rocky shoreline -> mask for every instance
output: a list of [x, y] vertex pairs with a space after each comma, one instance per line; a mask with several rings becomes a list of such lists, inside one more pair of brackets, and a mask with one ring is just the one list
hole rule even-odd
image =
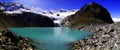
[[120, 22], [115, 22], [117, 23], [110, 24], [96, 25], [88, 25], [90, 26], [81, 25], [83, 26], [73, 27], [80, 30], [84, 30], [94, 33], [94, 34], [84, 39], [76, 41], [77, 42], [70, 43], [72, 50], [120, 50]]
[[4, 30], [0, 30], [0, 50], [38, 50], [35, 48], [36, 47], [31, 44], [29, 44], [29, 40], [26, 38], [19, 37], [15, 35], [11, 32], [6, 29], [2, 29]]

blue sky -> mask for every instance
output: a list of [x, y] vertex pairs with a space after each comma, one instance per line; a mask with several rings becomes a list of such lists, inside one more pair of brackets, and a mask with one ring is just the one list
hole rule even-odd
[[50, 9], [57, 10], [62, 8], [63, 9], [71, 10], [74, 9], [80, 9], [84, 4], [88, 3], [93, 2], [93, 1], [98, 3], [99, 4], [100, 4], [106, 8], [110, 13], [112, 17], [115, 17], [120, 18], [120, 14], [119, 16], [120, 12], [120, 0], [0, 0], [0, 1], [9, 2], [19, 2], [30, 7], [40, 7], [40, 8], [49, 10]]

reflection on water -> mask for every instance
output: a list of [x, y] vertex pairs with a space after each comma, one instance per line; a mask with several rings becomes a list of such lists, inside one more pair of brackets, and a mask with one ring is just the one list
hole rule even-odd
[[34, 42], [31, 43], [41, 50], [42, 49], [43, 49], [46, 50], [44, 49], [49, 50], [70, 50], [70, 48], [66, 45], [69, 44], [71, 42], [78, 41], [76, 40], [82, 39], [90, 35], [91, 33], [83, 31], [76, 30], [65, 27], [32, 27], [28, 28], [7, 28], [14, 33], [19, 36], [26, 37], [27, 37], [33, 40]]
[[[59, 28], [54, 28], [54, 34], [55, 42], [57, 38], [59, 41], [69, 41], [70, 42], [71, 40], [71, 42], [76, 40], [72, 39], [74, 38], [68, 35], [69, 31], [68, 30], [70, 29], [66, 28], [67, 29]], [[66, 40], [66, 39], [67, 39], [68, 40]]]

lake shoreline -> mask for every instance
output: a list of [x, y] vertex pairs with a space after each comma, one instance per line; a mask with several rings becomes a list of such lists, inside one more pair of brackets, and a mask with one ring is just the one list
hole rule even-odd
[[74, 29], [73, 29], [66, 27], [30, 27], [26, 28], [22, 27], [24, 28], [8, 28], [10, 31], [17, 35], [22, 37], [26, 37], [32, 40], [34, 42], [30, 43], [37, 47], [39, 50], [43, 49], [50, 50], [71, 50], [68, 48], [70, 48], [68, 44], [71, 42], [75, 42], [76, 40], [83, 39], [88, 36], [92, 34], [86, 31], [81, 31]]
[[[84, 39], [76, 41], [77, 42], [70, 43], [70, 48], [71, 46], [72, 50], [80, 50], [78, 49], [85, 50], [103, 50], [101, 49], [109, 50], [120, 49], [119, 45], [120, 47], [120, 22], [115, 22], [117, 23], [109, 24], [94, 26], [92, 25], [83, 27], [81, 28], [82, 27], [73, 28], [76, 29], [86, 31], [88, 31], [94, 33], [94, 34]], [[27, 42], [31, 41], [30, 40], [26, 38], [18, 37], [19, 36], [14, 35], [15, 37], [19, 38], [19, 42], [21, 38], [23, 39], [20, 41], [24, 41], [22, 43], [26, 42], [25, 43], [27, 44], [21, 44], [20, 46], [24, 48], [25, 49], [29, 49], [30, 50], [30, 49], [34, 50], [37, 48]], [[2, 39], [0, 42], [2, 43], [0, 44], [2, 44], [0, 49], [11, 49], [8, 47], [12, 47], [12, 49], [19, 49], [19, 50], [23, 48], [20, 48], [17, 46], [10, 44], [8, 46], [7, 42], [8, 44], [8, 41], [3, 41], [3, 39], [1, 38], [0, 39]], [[7, 35], [8, 34], [4, 35], [2, 34], [6, 34], [1, 31], [9, 32], [11, 32], [6, 29], [1, 29], [0, 37], [6, 38], [9, 39], [11, 39], [5, 35]], [[5, 44], [3, 43], [1, 42], [5, 42]], [[16, 42], [11, 42], [14, 43]], [[23, 47], [26, 46], [28, 47]], [[13, 35], [13, 33], [11, 34]]]
[[1, 29], [0, 32], [0, 50], [5, 50], [3, 49], [8, 50], [36, 50], [36, 47], [29, 43], [30, 40], [29, 39], [18, 36], [17, 36], [13, 33], [7, 29]]
[[79, 40], [70, 44], [72, 49], [75, 50], [119, 50], [120, 48], [120, 22], [118, 22], [111, 24], [99, 25], [95, 25], [83, 26], [85, 27], [81, 26], [82, 27], [79, 26], [74, 29], [82, 30], [85, 30], [91, 32], [95, 33], [94, 34], [82, 40]]

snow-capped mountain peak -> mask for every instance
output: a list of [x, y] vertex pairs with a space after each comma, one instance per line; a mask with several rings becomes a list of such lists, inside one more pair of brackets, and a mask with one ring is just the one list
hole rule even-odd
[[[18, 14], [24, 12], [30, 12], [43, 15], [48, 17], [52, 19], [53, 19], [54, 23], [56, 23], [60, 24], [60, 23], [63, 18], [76, 13], [78, 10], [67, 10], [63, 9], [57, 10], [45, 10], [41, 8], [37, 7], [30, 7], [28, 8], [23, 6], [23, 5], [19, 3], [7, 2], [9, 3], [4, 2], [0, 2], [0, 12], [2, 12], [10, 14]], [[30, 8], [30, 9], [29, 10], [29, 8]]]
[[[70, 15], [75, 14], [78, 10], [79, 9], [67, 10], [63, 9], [55, 10], [45, 10], [41, 8], [37, 7], [30, 7], [30, 9], [26, 7], [25, 8], [22, 4], [18, 3], [8, 2], [9, 3], [4, 2], [0, 2], [0, 12], [2, 12], [10, 14], [20, 13], [25, 12], [30, 12], [43, 15], [48, 17], [52, 19], [53, 19], [54, 23], [56, 23], [60, 24], [61, 20], [66, 17]], [[117, 22], [115, 21], [120, 21], [120, 19], [116, 18], [113, 18], [114, 21]]]
[[25, 8], [22, 4], [18, 3], [8, 2], [0, 2], [0, 8], [3, 8], [1, 9], [0, 10], [4, 9], [4, 11], [10, 11], [17, 10], [21, 8], [25, 9]]

